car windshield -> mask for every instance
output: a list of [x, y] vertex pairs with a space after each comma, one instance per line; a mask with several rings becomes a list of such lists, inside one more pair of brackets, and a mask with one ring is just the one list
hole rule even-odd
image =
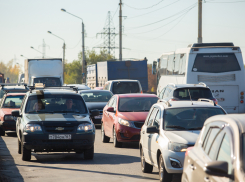
[[59, 78], [49, 77], [44, 77], [40, 78], [34, 78], [34, 84], [37, 83], [41, 83], [45, 84], [45, 87], [60, 87], [61, 85], [60, 80]]
[[49, 94], [45, 94], [43, 95], [38, 95], [30, 96], [28, 99], [25, 110], [26, 113], [77, 113], [81, 114], [88, 113], [87, 110], [86, 106], [81, 96], [77, 95], [71, 95], [65, 94], [67, 95], [55, 94], [53, 95]]
[[113, 87], [112, 89], [114, 94], [118, 94], [131, 93], [139, 93], [140, 91], [139, 85], [138, 82], [124, 82], [126, 81], [122, 82], [118, 81], [119, 82], [115, 82], [113, 83]]
[[92, 92], [81, 92], [81, 95], [85, 101], [86, 102], [108, 102], [109, 100], [112, 96], [111, 92], [103, 91], [99, 92], [95, 91], [90, 91]]
[[190, 100], [189, 91], [190, 93], [192, 101], [193, 100], [198, 100], [200, 98], [213, 99], [213, 97], [210, 89], [206, 88], [179, 88], [181, 89], [176, 89], [173, 94], [174, 98], [176, 98], [180, 100]]
[[158, 100], [158, 98], [156, 97], [127, 97], [125, 98], [120, 98], [119, 103], [118, 111], [119, 110], [121, 112], [145, 112], [150, 110], [151, 106], [157, 102]]
[[164, 130], [170, 131], [168, 130], [201, 130], [206, 119], [212, 116], [220, 114], [225, 114], [225, 112], [220, 108], [213, 108], [207, 107], [209, 108], [194, 107], [196, 108], [178, 108], [166, 109], [164, 113], [163, 120], [164, 118], [164, 126], [163, 124]]
[[4, 101], [2, 108], [20, 108], [24, 95], [17, 95], [13, 96], [7, 96]]

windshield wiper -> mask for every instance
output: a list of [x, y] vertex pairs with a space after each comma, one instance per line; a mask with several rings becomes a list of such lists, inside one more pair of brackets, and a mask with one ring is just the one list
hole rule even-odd
[[55, 113], [52, 111], [43, 111], [39, 110], [41, 111], [31, 111], [26, 113]]
[[187, 129], [181, 126], [173, 125], [169, 125], [171, 126], [164, 126], [167, 128], [172, 128], [183, 129]]
[[69, 111], [64, 110], [60, 111], [54, 111], [57, 113], [81, 113], [78, 111]]
[[201, 127], [194, 127], [192, 128], [188, 128], [188, 130], [201, 130], [203, 128]]

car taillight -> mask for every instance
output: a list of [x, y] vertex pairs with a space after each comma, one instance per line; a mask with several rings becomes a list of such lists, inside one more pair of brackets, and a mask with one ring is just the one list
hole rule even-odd
[[141, 94], [143, 94], [143, 91], [141, 91]]
[[243, 101], [244, 97], [244, 92], [240, 92], [240, 96], [241, 94], [240, 98], [240, 100], [241, 98], [240, 103], [244, 103], [244, 99]]
[[216, 103], [214, 104], [218, 105], [218, 100], [214, 98], [215, 99], [211, 99]]
[[193, 147], [188, 147], [185, 153], [185, 156], [187, 156], [190, 151]]

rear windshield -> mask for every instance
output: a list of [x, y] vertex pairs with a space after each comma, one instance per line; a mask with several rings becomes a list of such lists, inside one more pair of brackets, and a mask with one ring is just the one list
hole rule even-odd
[[45, 84], [45, 87], [57, 87], [55, 86], [60, 87], [61, 85], [61, 83], [59, 78], [49, 77], [45, 77], [41, 78], [34, 78], [34, 84], [37, 83], [41, 83]]
[[[176, 89], [173, 94], [174, 98], [180, 100], [190, 100], [190, 96], [191, 94], [191, 99], [194, 100], [198, 100], [200, 98], [213, 99], [213, 96], [210, 89], [206, 88], [183, 88], [179, 89]], [[190, 91], [190, 95], [189, 93]]]
[[108, 102], [109, 100], [112, 96], [111, 92], [105, 92], [107, 91], [100, 92], [93, 91], [89, 92], [82, 92], [81, 95], [85, 101], [86, 102]]
[[158, 100], [158, 98], [156, 97], [129, 97], [127, 98], [120, 98], [118, 107], [119, 106], [118, 110], [121, 112], [142, 112], [149, 111], [152, 105], [156, 103]]
[[117, 94], [132, 93], [139, 93], [140, 91], [139, 85], [138, 82], [123, 82], [117, 81], [119, 82], [113, 82], [113, 89], [112, 87], [113, 94]]
[[241, 70], [237, 59], [234, 53], [223, 53], [219, 54], [215, 53], [216, 54], [197, 54], [192, 71], [195, 72], [199, 72], [218, 73], [234, 71], [238, 71]]
[[4, 102], [2, 108], [20, 108], [24, 95], [20, 95], [18, 96], [8, 96], [6, 97]]
[[82, 114], [87, 113], [87, 109], [85, 104], [81, 96], [77, 95], [63, 95], [59, 94], [51, 95], [47, 94], [45, 95], [38, 95], [30, 96], [28, 99], [27, 104], [25, 110], [26, 113], [78, 113]]
[[205, 108], [200, 108], [194, 107], [196, 108], [180, 108], [166, 109], [164, 113], [163, 120], [164, 118], [164, 130], [201, 130], [206, 119], [212, 116], [220, 114], [225, 114], [225, 112], [220, 108], [209, 108], [211, 107]]

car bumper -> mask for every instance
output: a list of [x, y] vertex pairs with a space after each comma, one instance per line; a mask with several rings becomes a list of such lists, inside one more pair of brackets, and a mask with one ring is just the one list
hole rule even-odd
[[[49, 134], [36, 134], [24, 133], [22, 137], [24, 145], [26, 149], [32, 149], [36, 152], [41, 152], [45, 151], [50, 152], [63, 152], [68, 151], [66, 152], [73, 151], [82, 151], [88, 149], [90, 149], [94, 144], [95, 137], [95, 133], [79, 134], [71, 134], [71, 139], [69, 140], [50, 140], [49, 138]], [[65, 133], [59, 133], [62, 134], [67, 134]]]
[[117, 136], [117, 140], [120, 142], [138, 142], [140, 139], [140, 133], [141, 129], [133, 128], [125, 126], [118, 124], [118, 127], [116, 129]]
[[6, 131], [16, 131], [16, 122], [14, 121], [0, 121], [0, 127]]
[[[183, 171], [184, 164], [185, 152], [176, 152], [168, 150], [166, 150], [162, 151], [162, 153], [163, 157], [166, 170], [169, 173], [182, 173]], [[179, 161], [179, 162], [181, 166], [181, 168], [176, 168], [172, 167], [170, 158], [175, 160]]]

